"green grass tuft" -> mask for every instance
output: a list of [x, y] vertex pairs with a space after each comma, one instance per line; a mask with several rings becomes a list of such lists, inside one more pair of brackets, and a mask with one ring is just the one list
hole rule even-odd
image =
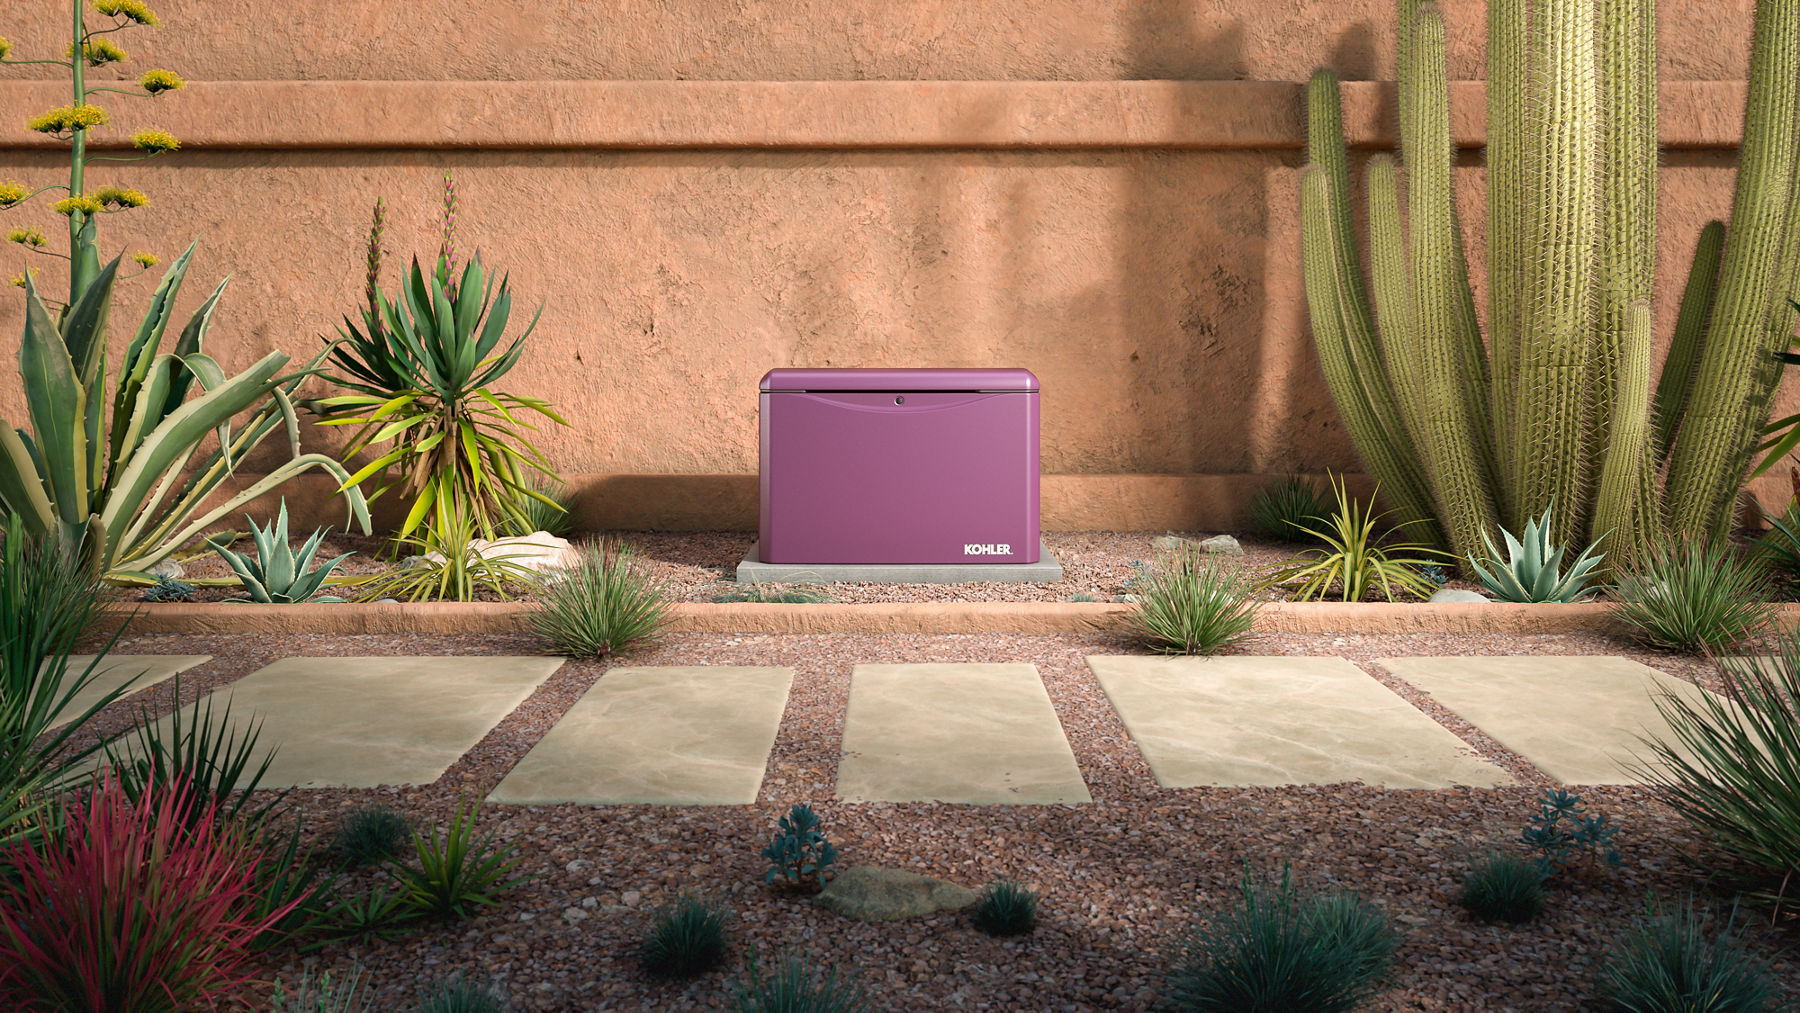
[[341, 821], [333, 837], [332, 850], [340, 859], [352, 866], [371, 865], [399, 856], [411, 837], [413, 829], [410, 819], [403, 813], [388, 806], [376, 804], [361, 806], [348, 812]]
[[1780, 992], [1767, 966], [1750, 952], [1741, 934], [1729, 924], [1712, 924], [1714, 918], [1696, 909], [1690, 897], [1679, 910], [1664, 914], [1651, 905], [1648, 914], [1612, 953], [1602, 973], [1601, 992], [1611, 1009], [1628, 1013], [1763, 1013], [1776, 1008]]
[[1213, 654], [1251, 634], [1259, 607], [1252, 597], [1256, 582], [1245, 572], [1222, 563], [1193, 546], [1184, 544], [1158, 565], [1145, 572], [1137, 582], [1139, 606], [1130, 619], [1137, 636], [1151, 648], [1167, 653]]
[[728, 933], [729, 910], [684, 891], [674, 901], [656, 908], [640, 952], [640, 961], [646, 971], [654, 976], [677, 978], [691, 977], [713, 969], [723, 961], [729, 946]]
[[1635, 570], [1622, 577], [1614, 593], [1618, 600], [1614, 612], [1634, 638], [1655, 647], [1698, 653], [1745, 641], [1765, 631], [1774, 619], [1776, 606], [1768, 602], [1767, 578], [1759, 564], [1735, 556], [1726, 545], [1709, 542], [1663, 542], [1647, 553]]
[[1544, 872], [1539, 865], [1515, 853], [1491, 850], [1473, 860], [1462, 884], [1461, 904], [1480, 920], [1513, 924], [1529, 922], [1541, 912], [1545, 901]]
[[499, 986], [467, 979], [457, 972], [421, 994], [419, 1002], [408, 1013], [512, 1013], [513, 1007], [504, 990]]
[[671, 604], [663, 587], [645, 573], [626, 546], [605, 545], [582, 551], [580, 564], [560, 578], [545, 583], [538, 607], [529, 613], [532, 628], [552, 651], [578, 657], [599, 657], [654, 638], [663, 624]]
[[767, 973], [763, 973], [752, 949], [746, 972], [746, 979], [735, 986], [732, 997], [736, 1013], [864, 1013], [872, 1008], [866, 994], [852, 979], [839, 975], [834, 966], [817, 966], [806, 952], [789, 951], [781, 954]]
[[1039, 895], [1016, 881], [1009, 879], [1003, 879], [987, 886], [972, 910], [972, 917], [976, 928], [990, 936], [1014, 936], [1030, 933], [1036, 926]]
[[1250, 506], [1252, 527], [1261, 535], [1283, 542], [1306, 542], [1315, 539], [1306, 529], [1318, 527], [1323, 519], [1329, 517], [1332, 509], [1329, 497], [1310, 480], [1298, 475], [1288, 475], [1258, 490]]

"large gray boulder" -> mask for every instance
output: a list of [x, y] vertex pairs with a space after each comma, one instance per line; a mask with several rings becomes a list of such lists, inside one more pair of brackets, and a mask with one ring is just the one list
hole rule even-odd
[[977, 902], [977, 892], [955, 884], [903, 870], [872, 866], [853, 866], [837, 874], [818, 897], [819, 904], [838, 914], [862, 921], [889, 921], [923, 916], [941, 911], [961, 910]]

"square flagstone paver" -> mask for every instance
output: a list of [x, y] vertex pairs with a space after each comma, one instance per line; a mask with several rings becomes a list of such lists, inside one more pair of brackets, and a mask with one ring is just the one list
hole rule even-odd
[[616, 668], [608, 671], [500, 783], [489, 799], [501, 803], [546, 804], [567, 802], [590, 804], [734, 805], [754, 803], [775, 741], [794, 670], [780, 667], [697, 666]]
[[[110, 692], [129, 682], [130, 686], [119, 699], [124, 700], [143, 690], [167, 680], [177, 674], [211, 660], [211, 655], [118, 655], [108, 654], [99, 662], [95, 678], [72, 698], [52, 724], [52, 730], [68, 722], [102, 699]], [[68, 661], [67, 679], [71, 681], [81, 676], [95, 659], [94, 655], [71, 655]]]
[[1269, 786], [1357, 782], [1393, 788], [1437, 788], [1452, 785], [1492, 786], [1511, 782], [1505, 771], [1483, 759], [1463, 741], [1347, 660], [1329, 657], [1182, 657], [1092, 656], [1086, 660], [1161, 786], [1168, 788], [1211, 786]]
[[1044, 804], [1092, 801], [1035, 665], [1027, 664], [942, 664], [858, 665], [853, 669], [837, 784], [838, 795], [848, 801], [937, 801], [974, 804]]
[[518, 706], [565, 661], [561, 658], [489, 656], [405, 657], [299, 657], [280, 660], [220, 689], [186, 710], [185, 720], [212, 699], [215, 721], [229, 702], [231, 722], [241, 728], [252, 714], [262, 721], [257, 760], [274, 748], [273, 762], [262, 783], [265, 787], [363, 787], [429, 784]]
[[1638, 784], [1642, 780], [1630, 767], [1649, 755], [1644, 736], [1668, 736], [1668, 727], [1656, 708], [1653, 695], [1666, 690], [1698, 704], [1705, 690], [1627, 658], [1608, 656], [1533, 656], [1395, 657], [1378, 662], [1565, 784]]

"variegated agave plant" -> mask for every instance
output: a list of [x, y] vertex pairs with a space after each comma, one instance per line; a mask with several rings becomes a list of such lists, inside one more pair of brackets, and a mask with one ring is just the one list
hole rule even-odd
[[236, 574], [255, 602], [283, 604], [309, 601], [340, 602], [345, 599], [333, 596], [313, 597], [332, 571], [353, 553], [345, 553], [312, 569], [312, 563], [326, 530], [317, 528], [296, 554], [289, 541], [287, 512], [283, 498], [276, 520], [266, 527], [258, 527], [251, 521], [251, 531], [258, 557], [253, 560], [220, 544], [212, 544], [212, 548], [220, 555]]
[[1588, 580], [1605, 556], [1597, 552], [1598, 542], [1587, 547], [1573, 562], [1565, 574], [1559, 569], [1566, 549], [1551, 542], [1551, 512], [1555, 506], [1553, 500], [1540, 517], [1528, 521], [1521, 540], [1502, 527], [1501, 533], [1507, 549], [1507, 558], [1502, 561], [1491, 537], [1484, 532], [1483, 537], [1487, 550], [1487, 559], [1479, 560], [1470, 555], [1469, 563], [1486, 590], [1500, 600], [1519, 603], [1576, 601], [1586, 593]]

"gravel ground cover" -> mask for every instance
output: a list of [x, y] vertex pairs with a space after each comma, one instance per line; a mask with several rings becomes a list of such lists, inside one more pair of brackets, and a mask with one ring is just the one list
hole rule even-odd
[[[1300, 880], [1355, 888], [1385, 908], [1407, 935], [1392, 986], [1376, 1010], [1590, 1010], [1596, 965], [1652, 892], [1671, 897], [1706, 887], [1682, 860], [1700, 847], [1682, 822], [1641, 788], [1590, 789], [1587, 804], [1621, 822], [1622, 869], [1576, 875], [1533, 925], [1501, 929], [1474, 922], [1455, 903], [1466, 854], [1517, 837], [1547, 777], [1380, 667], [1376, 658], [1414, 654], [1621, 654], [1706, 685], [1715, 682], [1701, 661], [1641, 652], [1599, 635], [1493, 636], [1256, 635], [1239, 649], [1246, 654], [1330, 654], [1350, 659], [1521, 780], [1516, 788], [1395, 791], [1349, 785], [1264, 789], [1160, 789], [1083, 661], [1088, 654], [1132, 652], [1129, 642], [1107, 636], [943, 635], [680, 635], [606, 662], [569, 662], [440, 779], [420, 789], [310, 790], [289, 796], [312, 838], [326, 840], [345, 810], [375, 801], [400, 807], [422, 820], [446, 821], [460, 799], [484, 797], [610, 665], [789, 665], [797, 674], [757, 804], [712, 808], [486, 806], [481, 823], [521, 849], [531, 881], [473, 920], [415, 931], [400, 941], [334, 944], [305, 955], [284, 944], [266, 955], [266, 976], [294, 980], [303, 968], [367, 967], [384, 1008], [398, 1008], [420, 984], [460, 969], [504, 983], [522, 1010], [695, 1010], [728, 1008], [728, 987], [749, 944], [764, 954], [795, 945], [856, 974], [890, 1011], [1149, 1010], [1180, 934], [1210, 908], [1232, 902], [1241, 872], [1289, 863]], [[1037, 665], [1095, 801], [1089, 805], [1008, 807], [837, 803], [833, 789], [851, 667], [858, 662], [1022, 661]], [[762, 884], [761, 849], [781, 812], [797, 801], [814, 804], [847, 863], [897, 866], [975, 886], [1011, 874], [1044, 891], [1039, 929], [1023, 939], [996, 940], [977, 933], [963, 914], [876, 925], [853, 922]], [[121, 653], [212, 653], [214, 660], [182, 676], [183, 703], [286, 655], [513, 654], [534, 649], [529, 638], [502, 636], [141, 636], [125, 636]], [[645, 980], [634, 961], [650, 908], [684, 888], [700, 890], [735, 909], [735, 954], [727, 969], [678, 986]], [[1800, 993], [1800, 964], [1780, 955], [1781, 935], [1753, 930], [1792, 993]], [[166, 683], [143, 694], [153, 712], [173, 706]], [[122, 726], [134, 708], [124, 704], [101, 716], [100, 728]]]

